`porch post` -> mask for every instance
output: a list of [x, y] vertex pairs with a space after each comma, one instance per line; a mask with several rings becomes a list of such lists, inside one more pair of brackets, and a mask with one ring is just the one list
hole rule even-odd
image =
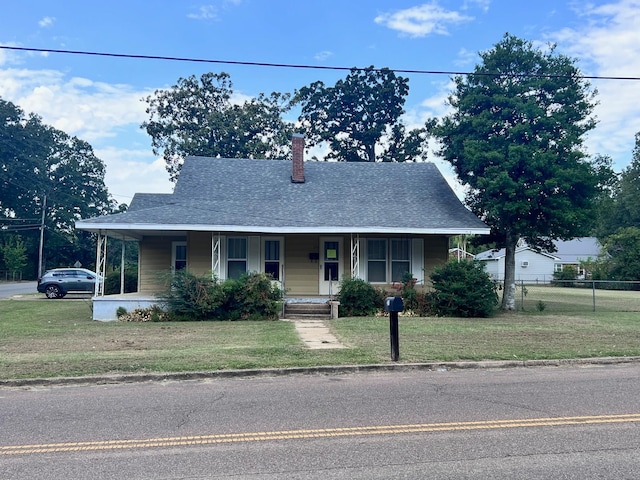
[[95, 296], [104, 296], [104, 282], [106, 274], [107, 236], [102, 234], [102, 230], [98, 232], [97, 245], [96, 272], [99, 276], [96, 280], [95, 287]]
[[360, 243], [359, 234], [356, 234], [355, 239], [352, 233], [351, 236], [351, 278], [360, 278]]
[[220, 280], [220, 243], [221, 239], [219, 231], [217, 236], [212, 232], [211, 236], [212, 246], [211, 265], [212, 275], [215, 275]]
[[120, 294], [124, 294], [125, 292], [125, 238], [123, 234], [122, 239], [121, 257], [120, 274]]

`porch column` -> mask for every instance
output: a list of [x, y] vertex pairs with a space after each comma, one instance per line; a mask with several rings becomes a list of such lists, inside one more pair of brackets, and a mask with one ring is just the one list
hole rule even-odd
[[121, 257], [120, 274], [120, 294], [124, 294], [125, 292], [125, 238], [123, 234], [122, 239]]
[[351, 278], [360, 278], [360, 241], [359, 234], [356, 234], [355, 239], [353, 234], [351, 234], [351, 253], [350, 257], [351, 261]]
[[221, 237], [219, 232], [217, 235], [212, 232], [211, 236], [212, 246], [211, 267], [212, 275], [215, 275], [220, 280], [220, 269], [221, 265], [220, 252], [220, 247]]
[[96, 272], [98, 276], [95, 283], [95, 296], [104, 296], [104, 281], [106, 277], [107, 241], [107, 236], [102, 234], [99, 230], [97, 240]]

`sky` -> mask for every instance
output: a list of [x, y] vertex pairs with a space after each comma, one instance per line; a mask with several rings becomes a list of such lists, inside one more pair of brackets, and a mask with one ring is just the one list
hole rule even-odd
[[[558, 52], [572, 57], [585, 76], [640, 77], [640, 0], [597, 0], [591, 1], [525, 0], [174, 0], [93, 2], [85, 0], [4, 0], [0, 20], [0, 46], [214, 60], [218, 62], [191, 62], [0, 50], [0, 98], [18, 105], [25, 113], [37, 113], [45, 123], [89, 142], [106, 166], [106, 187], [118, 203], [129, 203], [135, 192], [160, 193], [173, 191], [162, 159], [152, 153], [151, 139], [140, 126], [147, 118], [143, 99], [158, 89], [170, 88], [181, 78], [211, 72], [229, 72], [238, 101], [263, 93], [292, 92], [319, 79], [331, 86], [348, 73], [343, 70], [265, 67], [227, 64], [222, 62], [249, 62], [330, 67], [387, 67], [391, 69], [468, 72], [479, 62], [478, 53], [489, 50], [508, 32], [544, 48], [555, 42]], [[595, 113], [599, 123], [586, 139], [587, 153], [611, 156], [618, 172], [630, 163], [636, 133], [640, 131], [640, 81], [595, 79], [590, 83], [598, 92]], [[403, 120], [409, 126], [419, 126], [427, 119], [448, 113], [446, 98], [452, 90], [451, 75], [399, 73], [410, 79]], [[461, 192], [448, 163], [431, 157], [457, 192]]]

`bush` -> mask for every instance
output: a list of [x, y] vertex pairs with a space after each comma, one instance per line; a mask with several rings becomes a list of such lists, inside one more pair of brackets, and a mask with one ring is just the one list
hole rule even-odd
[[435, 269], [431, 275], [434, 291], [426, 295], [435, 314], [443, 316], [474, 317], [488, 317], [494, 313], [498, 304], [498, 298], [496, 286], [484, 269], [483, 265], [477, 261], [451, 261]]
[[340, 284], [340, 292], [338, 296], [340, 303], [340, 314], [347, 317], [358, 316], [370, 316], [383, 309], [385, 295], [381, 290], [377, 290], [369, 283], [364, 280], [356, 278], [345, 277]]
[[[120, 270], [115, 270], [106, 276], [104, 286], [104, 291], [105, 295], [120, 294]], [[137, 291], [137, 285], [138, 279], [137, 272], [132, 272], [125, 270], [125, 286], [124, 293], [132, 293]]]
[[576, 268], [572, 266], [565, 266], [562, 271], [558, 271], [553, 274], [553, 279], [551, 283], [555, 285], [566, 287], [573, 287], [578, 277], [578, 272]]
[[282, 292], [272, 284], [271, 280], [263, 274], [255, 273], [244, 275], [235, 281], [231, 279], [221, 282], [211, 275], [195, 275], [185, 270], [180, 270], [171, 277], [168, 290], [164, 292], [163, 297], [168, 311], [172, 318], [187, 320], [240, 320], [277, 319], [282, 300]]

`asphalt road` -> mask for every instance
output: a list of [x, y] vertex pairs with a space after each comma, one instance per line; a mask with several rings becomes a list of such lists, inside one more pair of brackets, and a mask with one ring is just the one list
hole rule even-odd
[[29, 294], [37, 293], [37, 282], [33, 281], [29, 282], [20, 282], [10, 283], [0, 282], [0, 299], [8, 298], [14, 295]]
[[640, 365], [628, 364], [615, 366], [557, 367], [360, 374], [220, 379], [201, 381], [0, 389], [0, 479], [191, 479], [214, 478], [255, 479], [461, 479], [517, 479], [639, 478], [640, 472]]

